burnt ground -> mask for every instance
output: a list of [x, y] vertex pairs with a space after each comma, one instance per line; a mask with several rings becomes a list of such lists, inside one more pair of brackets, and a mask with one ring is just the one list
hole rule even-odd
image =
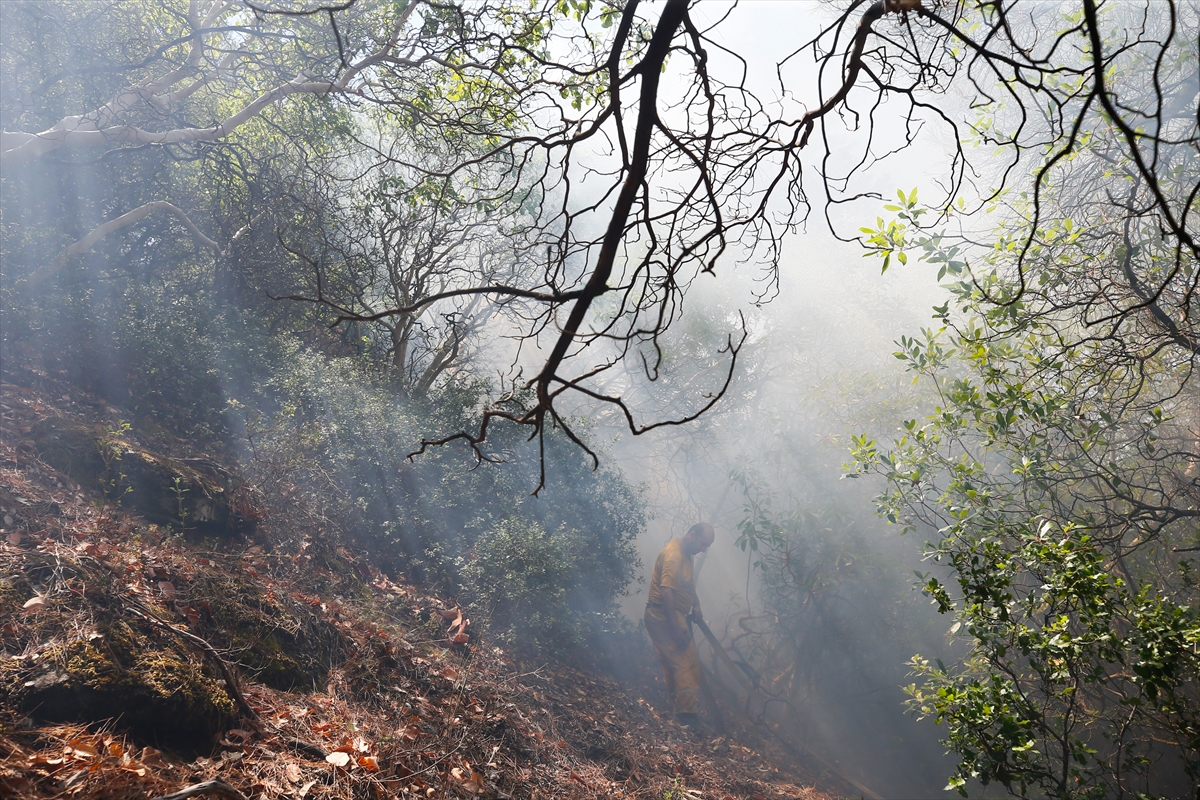
[[[561, 664], [521, 662], [488, 641], [448, 600], [378, 571], [365, 554], [317, 535], [272, 536], [270, 519], [225, 536], [191, 537], [154, 523], [95, 486], [82, 485], [42, 460], [35, 437], [38, 424], [52, 417], [113, 432], [114, 409], [33, 369], [26, 385], [2, 384], [0, 415], [0, 793], [17, 797], [141, 798], [162, 796], [201, 782], [221, 779], [249, 798], [404, 798], [408, 797], [725, 799], [827, 798], [859, 794], [816, 764], [800, 763], [728, 708], [726, 735], [691, 732], [673, 723], [647, 650], [622, 678]], [[186, 458], [188, 442], [141, 443], [139, 453], [160, 446]]]

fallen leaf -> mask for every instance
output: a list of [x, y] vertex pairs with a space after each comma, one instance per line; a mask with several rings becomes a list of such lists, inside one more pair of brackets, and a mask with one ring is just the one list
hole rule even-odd
[[40, 596], [35, 596], [26, 601], [23, 606], [23, 609], [32, 613], [44, 610], [46, 603], [44, 598]]
[[162, 765], [161, 752], [152, 747], [143, 747], [139, 759], [142, 763], [151, 766]]
[[162, 596], [168, 599], [174, 599], [176, 596], [176, 589], [172, 582], [166, 581], [160, 581], [157, 585], [158, 589]]
[[347, 752], [341, 751], [335, 751], [326, 756], [326, 761], [335, 767], [344, 768], [350, 763], [350, 756]]
[[19, 546], [23, 537], [21, 533], [15, 531], [9, 533], [7, 536], [7, 543], [11, 546]]
[[98, 750], [91, 744], [85, 741], [79, 739], [75, 739], [70, 742], [67, 749], [74, 755], [79, 755], [89, 758], [96, 758], [99, 754]]
[[470, 620], [462, 617], [461, 613], [450, 626], [448, 633], [448, 638], [455, 643], [465, 643], [470, 640], [467, 633], [467, 629], [470, 624]]
[[456, 668], [448, 666], [442, 670], [442, 675], [446, 678], [452, 681], [457, 680], [461, 673]]
[[472, 772], [469, 778], [462, 782], [462, 787], [474, 794], [479, 794], [484, 790], [483, 777], [479, 772]]
[[411, 742], [416, 740], [421, 734], [420, 728], [416, 724], [411, 724], [399, 730], [401, 738]]
[[293, 763], [290, 763], [285, 766], [284, 773], [285, 777], [290, 783], [295, 784], [299, 783], [302, 778], [302, 773], [299, 766]]
[[310, 789], [314, 786], [317, 781], [315, 780], [311, 780], [298, 790], [298, 797], [302, 800], [305, 798]]
[[360, 756], [358, 759], [358, 765], [365, 768], [371, 772], [375, 772], [379, 770], [378, 759], [372, 756]]

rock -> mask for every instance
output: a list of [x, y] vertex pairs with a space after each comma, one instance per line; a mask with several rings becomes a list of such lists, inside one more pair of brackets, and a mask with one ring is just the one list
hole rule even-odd
[[209, 534], [229, 535], [239, 528], [242, 522], [232, 511], [230, 498], [241, 482], [228, 473], [199, 461], [191, 463], [158, 455], [125, 441], [104, 428], [84, 425], [70, 420], [51, 417], [38, 422], [32, 432], [40, 458], [85, 488], [97, 490], [124, 506], [135, 510], [152, 523]]
[[78, 640], [48, 652], [26, 671], [9, 695], [20, 711], [38, 719], [59, 722], [69, 721], [91, 723], [116, 719], [142, 741], [199, 752], [209, 749], [233, 719], [234, 706], [221, 684], [196, 655], [149, 640], [120, 623], [106, 631], [103, 642]]
[[66, 673], [52, 670], [39, 676], [32, 680], [25, 682], [24, 687], [30, 689], [34, 692], [38, 692], [50, 689], [65, 683], [70, 679]]
[[304, 689], [326, 684], [329, 665], [340, 659], [341, 637], [336, 627], [324, 619], [311, 607], [293, 600], [276, 598], [260, 586], [237, 576], [211, 572], [198, 575], [187, 587], [187, 596], [206, 600], [211, 610], [210, 625], [200, 629], [213, 641], [238, 654], [239, 665], [247, 677], [281, 691]]

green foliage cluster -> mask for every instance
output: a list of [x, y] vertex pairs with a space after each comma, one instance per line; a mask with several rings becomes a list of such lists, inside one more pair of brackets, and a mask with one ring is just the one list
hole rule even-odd
[[267, 383], [256, 408], [274, 407], [270, 414], [243, 407], [253, 475], [269, 495], [292, 507], [278, 509], [285, 516], [307, 508], [308, 523], [346, 529], [371, 548], [380, 566], [437, 585], [471, 603], [507, 641], [533, 653], [565, 653], [611, 629], [616, 601], [633, 579], [638, 564], [633, 542], [646, 521], [640, 493], [612, 469], [593, 470], [583, 454], [562, 435], [546, 438], [548, 482], [537, 498], [528, 494], [537, 481], [538, 452], [534, 444], [503, 430], [490, 443], [492, 460], [477, 461], [466, 446], [435, 449], [414, 460], [407, 459], [430, 422], [463, 425], [479, 406], [484, 386], [480, 383], [448, 384], [422, 402], [404, 398], [362, 358], [333, 359], [294, 348]]
[[579, 532], [561, 529], [550, 534], [536, 523], [513, 519], [500, 522], [483, 533], [475, 542], [469, 554], [457, 560], [465, 598], [477, 608], [485, 611], [490, 628], [502, 639], [521, 647], [532, 647], [541, 652], [567, 653], [585, 643], [584, 633], [589, 626], [589, 616], [574, 597], [582, 594], [582, 577], [590, 574], [589, 564], [584, 564], [576, 544]]
[[[854, 474], [874, 473], [887, 480], [877, 508], [888, 520], [929, 537], [927, 556], [935, 568], [921, 580], [938, 610], [952, 618], [951, 634], [970, 650], [957, 664], [919, 656], [912, 661], [911, 708], [945, 726], [946, 741], [960, 762], [948, 786], [966, 797], [974, 782], [1000, 784], [1016, 796], [1067, 798], [1190, 796], [1200, 784], [1200, 594], [1193, 554], [1200, 549], [1200, 423], [1194, 234], [1168, 223], [1172, 213], [1194, 214], [1200, 166], [1195, 154], [1195, 37], [1172, 40], [1161, 29], [1134, 48], [1099, 40], [1106, 57], [1104, 80], [1124, 108], [1158, 108], [1160, 136], [1127, 129], [1110, 113], [1083, 114], [1071, 135], [1047, 136], [1038, 162], [985, 206], [997, 221], [981, 233], [945, 221], [957, 211], [920, 208], [914, 190], [886, 209], [897, 217], [863, 230], [871, 254], [905, 263], [905, 252], [936, 267], [950, 298], [934, 312], [944, 327], [901, 339], [897, 356], [937, 401], [930, 414], [909, 420], [886, 447], [865, 434], [853, 441]], [[1137, 26], [1132, 4], [1106, 8], [1113, 31]], [[1012, 121], [1000, 110], [977, 121], [982, 142]], [[1163, 203], [1153, 208], [1141, 198], [1152, 191]], [[1054, 24], [1077, 25], [1082, 11]]]
[[[920, 682], [909, 686], [912, 709], [943, 724], [960, 764], [948, 787], [966, 795], [971, 780], [1001, 784], [1017, 796], [1104, 797], [1132, 790], [1168, 797], [1200, 779], [1200, 591], [1191, 554], [1200, 542], [1195, 525], [1197, 388], [1192, 355], [1174, 342], [1164, 343], [1149, 314], [1116, 331], [1087, 328], [1057, 305], [1051, 291], [1018, 296], [1009, 270], [1014, 251], [1011, 218], [971, 278], [964, 279], [967, 257], [962, 246], [937, 233], [911, 243], [951, 279], [952, 300], [936, 311], [948, 326], [901, 339], [897, 356], [939, 399], [931, 414], [905, 422], [900, 436], [884, 449], [866, 434], [854, 440], [855, 472], [880, 474], [888, 481], [877, 507], [889, 521], [931, 536], [926, 556], [940, 568], [923, 578], [925, 591], [954, 622], [950, 632], [971, 648], [960, 664], [917, 656], [911, 665]], [[1078, 270], [1086, 249], [1104, 241], [1104, 228], [1093, 227], [1088, 246], [1068, 217], [1043, 227], [1021, 277], [1031, 284], [1078, 292], [1089, 278]], [[1057, 196], [1053, 207], [1061, 213], [1070, 199]], [[1163, 249], [1142, 248], [1150, 263]]]
[[[1190, 466], [1185, 448], [1160, 450], [1160, 438], [1173, 438], [1170, 414], [1188, 411], [1178, 403], [1113, 407], [1111, 382], [1101, 391], [1062, 380], [1077, 368], [1097, 379], [1086, 349], [1063, 354], [1054, 336], [1028, 335], [1016, 341], [988, 341], [977, 327], [904, 340], [898, 356], [936, 385], [943, 403], [928, 418], [906, 422], [904, 434], [884, 452], [866, 436], [855, 440], [857, 469], [879, 473], [889, 481], [879, 509], [891, 521], [935, 534], [927, 555], [954, 570], [952, 581], [926, 575], [925, 591], [955, 622], [951, 631], [971, 645], [971, 656], [956, 666], [918, 656], [912, 667], [923, 682], [910, 687], [914, 709], [947, 725], [949, 743], [962, 759], [951, 787], [963, 790], [970, 778], [1000, 783], [1022, 796], [1044, 792], [1056, 797], [1097, 797], [1139, 780], [1171, 786], [1171, 774], [1198, 776], [1200, 744], [1200, 597], [1191, 560], [1181, 552], [1197, 542], [1179, 490]], [[1171, 367], [1159, 362], [1146, 392], [1162, 389]], [[1182, 503], [1179, 514], [1150, 506]]]

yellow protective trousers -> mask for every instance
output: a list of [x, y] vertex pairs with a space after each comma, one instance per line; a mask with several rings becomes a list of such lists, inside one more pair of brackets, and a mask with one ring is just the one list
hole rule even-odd
[[662, 666], [668, 692], [671, 696], [675, 714], [697, 713], [697, 695], [700, 690], [701, 667], [694, 642], [689, 638], [686, 647], [681, 647], [673, 640], [666, 614], [671, 613], [678, 615], [677, 621], [683, 630], [687, 630], [684, 614], [675, 609], [667, 609], [660, 605], [648, 605], [645, 612], [644, 622]]

